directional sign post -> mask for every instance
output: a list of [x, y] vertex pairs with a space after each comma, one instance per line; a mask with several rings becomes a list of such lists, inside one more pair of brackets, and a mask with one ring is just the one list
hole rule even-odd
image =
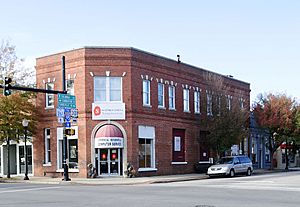
[[58, 107], [61, 108], [76, 108], [76, 97], [74, 95], [64, 94], [58, 94]]

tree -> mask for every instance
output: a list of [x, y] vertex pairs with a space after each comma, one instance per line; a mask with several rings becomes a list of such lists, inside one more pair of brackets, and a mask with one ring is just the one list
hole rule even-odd
[[[28, 129], [29, 135], [33, 133], [34, 129], [37, 111], [36, 110], [33, 101], [33, 96], [30, 95], [30, 93], [17, 93], [7, 97], [0, 95], [0, 144], [5, 143], [7, 144], [8, 158], [8, 170], [7, 177], [10, 178], [10, 163], [9, 158], [10, 140], [14, 140], [18, 142], [23, 132], [22, 120], [25, 118], [30, 121], [29, 127]], [[33, 85], [35, 80], [33, 70], [28, 69], [23, 66], [24, 59], [17, 58], [15, 46], [11, 45], [9, 41], [2, 41], [0, 49], [0, 84], [3, 84], [4, 77], [10, 77], [12, 80], [12, 85], [20, 85], [24, 86]]]
[[[295, 138], [295, 134], [297, 129], [296, 118], [299, 113], [297, 109], [297, 104], [295, 100], [289, 97], [285, 94], [281, 94], [275, 95], [270, 93], [264, 96], [260, 94], [259, 100], [254, 104], [253, 108], [254, 114], [259, 126], [268, 129], [270, 133], [269, 144], [268, 144], [271, 155], [273, 155], [277, 148], [284, 142], [287, 144], [288, 138], [293, 137]], [[286, 169], [288, 169], [288, 158], [286, 152]], [[270, 167], [273, 168], [273, 161]]]
[[212, 107], [212, 114], [209, 114], [207, 118], [202, 125], [206, 124], [205, 125], [207, 130], [207, 143], [213, 151], [217, 153], [218, 158], [228, 150], [232, 147], [232, 145], [238, 144], [247, 136], [248, 132], [247, 120], [249, 120], [249, 112], [241, 101], [245, 100], [238, 100], [237, 97], [233, 98], [230, 94], [239, 94], [242, 95], [239, 91], [235, 91], [232, 93], [233, 89], [229, 87], [224, 77], [220, 75], [208, 72], [207, 72], [206, 76], [206, 80], [210, 85], [211, 91], [208, 92], [213, 104]]
[[13, 80], [13, 84], [15, 84], [25, 86], [30, 86], [34, 85], [35, 81], [34, 75], [34, 69], [32, 68], [25, 68], [24, 65], [24, 59], [20, 58], [17, 57], [16, 51], [16, 47], [13, 45], [7, 40], [2, 40], [2, 42], [0, 48], [0, 78], [2, 82], [1, 83], [3, 82], [4, 77], [9, 77]]
[[10, 157], [9, 153], [10, 145], [10, 141], [13, 140], [19, 142], [21, 137], [23, 137], [24, 133], [24, 128], [22, 125], [22, 121], [25, 117], [29, 122], [28, 131], [29, 136], [35, 132], [36, 128], [35, 128], [38, 116], [38, 112], [32, 100], [28, 94], [23, 94], [17, 93], [10, 96], [0, 96], [0, 144], [5, 143], [7, 144], [8, 157], [7, 170], [8, 168], [7, 177], [10, 178], [10, 160], [9, 162]]

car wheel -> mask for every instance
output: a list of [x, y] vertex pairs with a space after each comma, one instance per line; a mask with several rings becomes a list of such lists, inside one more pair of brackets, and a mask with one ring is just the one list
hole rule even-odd
[[230, 175], [229, 173], [230, 177], [234, 177], [235, 176], [235, 172], [232, 168], [230, 171]]
[[250, 168], [248, 168], [246, 174], [247, 176], [251, 176], [252, 172]]

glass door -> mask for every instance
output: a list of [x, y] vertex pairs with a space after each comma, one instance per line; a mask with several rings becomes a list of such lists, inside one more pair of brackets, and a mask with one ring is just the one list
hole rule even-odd
[[120, 156], [121, 149], [97, 149], [97, 154], [96, 159], [98, 170], [98, 175], [114, 176], [119, 176], [120, 174], [120, 167], [121, 154]]

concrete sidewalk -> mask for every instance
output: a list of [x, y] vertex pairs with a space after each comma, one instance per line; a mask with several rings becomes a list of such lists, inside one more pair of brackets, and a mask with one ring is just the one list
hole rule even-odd
[[[1, 178], [0, 182], [26, 183], [39, 184], [74, 184], [97, 185], [128, 185], [147, 184], [160, 183], [179, 182], [195, 180], [199, 180], [208, 178], [207, 174], [181, 174], [179, 175], [156, 176], [148, 177], [137, 177], [133, 178], [115, 177], [103, 177], [91, 179], [85, 178], [71, 178], [71, 181], [62, 181], [62, 178], [38, 177], [30, 177], [30, 180], [23, 180], [23, 177], [19, 176], [17, 177], [13, 177], [13, 179], [9, 179]], [[255, 169], [253, 175], [262, 174], [266, 174], [280, 172], [286, 172], [283, 170], [275, 170], [259, 169]], [[287, 172], [298, 170], [296, 171], [300, 171], [300, 168], [294, 168]]]

